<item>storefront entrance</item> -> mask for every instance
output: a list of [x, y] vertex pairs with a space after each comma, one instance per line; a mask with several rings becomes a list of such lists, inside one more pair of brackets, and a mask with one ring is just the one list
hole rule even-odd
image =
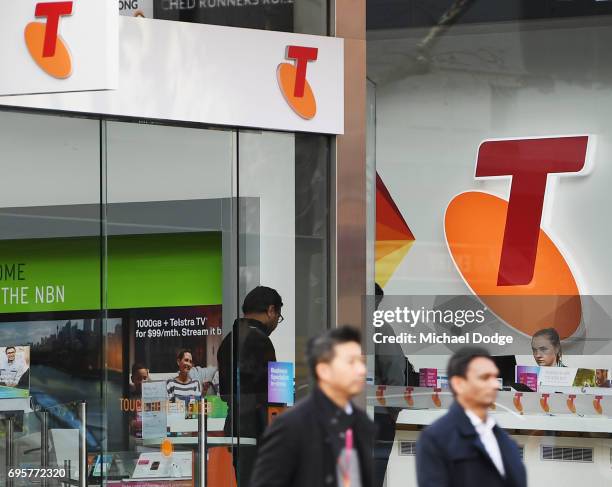
[[[246, 293], [260, 284], [275, 288], [283, 299], [283, 322], [270, 337], [276, 350], [276, 365], [290, 393], [284, 401], [268, 400], [269, 420], [309, 390], [308, 373], [302, 357], [307, 337], [328, 326], [330, 141], [327, 136], [166, 125], [148, 122], [72, 117], [0, 110], [0, 165], [4, 182], [0, 198], [0, 473], [0, 485], [15, 487], [38, 482], [42, 485], [217, 486], [247, 485], [249, 469], [241, 464], [259, 440], [236, 431], [226, 415], [252, 392], [220, 391], [217, 350], [231, 329]], [[179, 378], [189, 373], [187, 392]]]

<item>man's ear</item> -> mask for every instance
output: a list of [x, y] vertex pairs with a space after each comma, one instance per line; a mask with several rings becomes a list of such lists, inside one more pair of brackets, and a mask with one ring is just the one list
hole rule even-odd
[[450, 385], [455, 394], [458, 394], [462, 392], [464, 388], [465, 384], [465, 378], [458, 376], [453, 376], [450, 380]]
[[330, 367], [328, 363], [323, 362], [319, 362], [316, 366], [315, 368], [317, 379], [325, 382], [329, 381], [330, 373]]

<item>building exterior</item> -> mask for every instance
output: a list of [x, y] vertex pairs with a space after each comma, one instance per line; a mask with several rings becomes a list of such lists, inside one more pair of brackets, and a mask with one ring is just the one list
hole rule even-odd
[[[18, 25], [3, 50], [16, 74], [0, 85], [0, 230], [0, 436], [0, 485], [14, 487], [30, 481], [11, 474], [16, 469], [51, 468], [55, 478], [40, 479], [43, 484], [227, 486], [246, 485], [247, 459], [258, 438], [225, 424], [228, 405], [219, 397], [217, 353], [250, 290], [262, 284], [281, 294], [283, 323], [270, 335], [277, 361], [269, 366], [267, 411], [269, 422], [312, 388], [303, 356], [306, 339], [331, 326], [348, 323], [363, 330], [370, 371], [364, 407], [397, 413], [395, 433], [378, 441], [375, 459], [388, 458], [386, 486], [416, 485], [414, 454], [420, 431], [447, 410], [452, 398], [445, 379], [446, 360], [457, 344], [436, 341], [401, 342], [404, 381], [381, 380], [381, 358], [399, 350], [377, 346], [373, 293], [375, 280], [386, 292], [380, 311], [411, 308], [434, 318], [411, 323], [387, 320], [398, 338], [412, 331], [457, 337], [478, 332], [502, 369], [502, 389], [493, 416], [521, 445], [531, 484], [546, 479], [567, 486], [588, 478], [598, 485], [610, 482], [612, 374], [609, 232], [602, 216], [609, 199], [607, 106], [611, 84], [606, 56], [612, 11], [607, 2], [505, 1], [142, 0], [124, 1], [102, 22], [79, 25], [83, 0], [74, 0], [71, 12], [58, 15], [57, 59], [64, 45], [71, 68], [32, 55], [33, 41], [42, 48], [44, 34], [31, 38]], [[498, 277], [505, 218], [519, 168], [549, 156], [566, 169], [547, 168], [540, 194], [541, 212], [524, 205], [518, 214], [538, 223], [532, 265], [510, 260], [511, 274], [501, 286]], [[549, 326], [560, 331], [566, 383], [552, 383], [533, 358], [531, 336]], [[178, 375], [177, 352], [189, 350], [200, 391], [185, 403], [169, 401], [167, 383]], [[484, 167], [501, 153], [511, 159], [505, 173]], [[253, 392], [238, 388], [228, 406], [247, 404]], [[44, 22], [32, 1], [27, 22]], [[465, 324], [470, 312], [484, 320]], [[204, 398], [210, 410], [199, 415]], [[435, 322], [450, 311], [452, 319]]]

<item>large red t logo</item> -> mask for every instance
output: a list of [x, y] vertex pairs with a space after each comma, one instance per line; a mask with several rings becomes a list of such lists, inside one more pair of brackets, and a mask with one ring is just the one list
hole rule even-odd
[[578, 172], [585, 166], [588, 136], [569, 137], [494, 141], [484, 142], [479, 149], [476, 172], [476, 177], [511, 176], [512, 180], [497, 282], [499, 286], [525, 285], [530, 283], [533, 277], [544, 199], [548, 174]]
[[65, 2], [61, 2], [39, 3], [36, 5], [35, 14], [36, 17], [47, 17], [43, 50], [43, 57], [52, 57], [55, 55], [60, 17], [72, 14], [73, 1], [67, 1]]
[[299, 46], [288, 46], [287, 55], [287, 59], [295, 59], [297, 62], [296, 71], [297, 69], [294, 91], [294, 96], [300, 98], [304, 96], [304, 92], [306, 77], [307, 65], [308, 61], [313, 61], [317, 59], [318, 52], [318, 48], [305, 47]]

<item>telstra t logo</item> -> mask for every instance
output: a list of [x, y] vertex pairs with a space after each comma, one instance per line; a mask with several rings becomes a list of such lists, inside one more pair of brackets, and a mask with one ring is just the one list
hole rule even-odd
[[306, 79], [307, 67], [309, 61], [316, 61], [318, 53], [318, 48], [298, 46], [288, 46], [287, 49], [286, 59], [295, 59], [296, 65], [289, 63], [280, 63], [277, 69], [277, 77], [280, 89], [290, 107], [300, 116], [305, 119], [312, 119], [315, 115], [317, 110], [316, 101], [310, 85]]
[[30, 54], [39, 67], [49, 75], [59, 79], [68, 78], [72, 73], [72, 61], [68, 47], [59, 35], [59, 26], [61, 17], [72, 15], [73, 1], [38, 3], [35, 9], [35, 18], [47, 18], [46, 23], [40, 22], [30, 22], [25, 29], [25, 41]]
[[563, 339], [570, 336], [578, 329], [582, 314], [579, 290], [570, 266], [553, 240], [541, 227], [548, 176], [561, 174], [569, 176], [584, 175], [587, 171], [587, 148], [589, 141], [588, 136], [573, 136], [509, 140], [490, 140], [482, 143], [479, 147], [475, 178], [511, 178], [510, 196], [508, 201], [485, 192], [469, 191], [456, 196], [447, 207], [445, 218], [445, 234], [450, 253], [458, 270], [469, 287], [497, 316], [516, 329], [530, 335], [540, 328], [555, 327]]

